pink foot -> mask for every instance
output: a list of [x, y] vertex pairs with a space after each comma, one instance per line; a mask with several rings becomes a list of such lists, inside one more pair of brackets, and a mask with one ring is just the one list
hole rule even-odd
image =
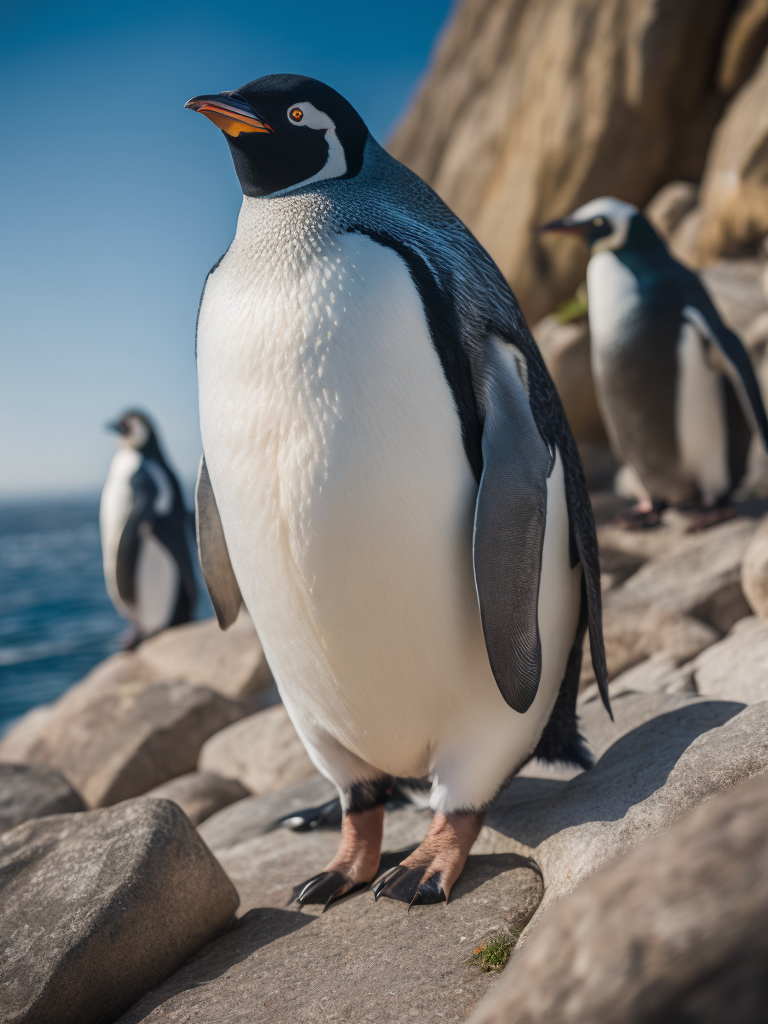
[[326, 907], [332, 902], [369, 884], [375, 876], [380, 859], [385, 809], [383, 805], [362, 812], [346, 814], [342, 820], [342, 832], [339, 847], [335, 856], [322, 872], [304, 883], [296, 899], [299, 904], [322, 904]]
[[410, 905], [434, 903], [447, 901], [452, 888], [462, 871], [471, 848], [480, 830], [484, 816], [482, 811], [446, 814], [435, 813], [424, 840], [416, 850], [395, 867], [384, 873], [377, 881], [374, 887], [374, 895], [377, 900], [382, 896], [406, 902]]

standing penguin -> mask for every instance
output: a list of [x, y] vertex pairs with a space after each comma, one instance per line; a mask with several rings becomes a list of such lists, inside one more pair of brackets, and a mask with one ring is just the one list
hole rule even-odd
[[645, 492], [636, 508], [621, 520], [630, 528], [657, 525], [665, 505], [700, 502], [706, 510], [694, 524], [694, 529], [710, 525], [733, 514], [726, 501], [744, 475], [752, 430], [757, 429], [768, 445], [768, 422], [750, 361], [738, 338], [722, 322], [710, 298], [697, 276], [672, 258], [660, 237], [636, 207], [609, 196], [592, 200], [564, 218], [545, 225], [541, 231], [579, 234], [592, 249], [587, 271], [592, 367], [597, 396], [611, 442], [616, 450], [635, 471]]
[[423, 844], [375, 883], [374, 893], [418, 904], [446, 900], [481, 826], [483, 810], [511, 774], [533, 755], [588, 766], [589, 759], [576, 725], [575, 705], [584, 633], [588, 625], [596, 675], [608, 705], [594, 522], [578, 454], [551, 380], [510, 289], [490, 257], [429, 187], [379, 147], [350, 103], [324, 84], [301, 76], [276, 74], [237, 89], [188, 101], [225, 133], [244, 196], [234, 241], [206, 279], [199, 312], [197, 350], [203, 449], [197, 493], [200, 559], [221, 626], [231, 624], [243, 599], [253, 618], [288, 712], [314, 763], [339, 789], [343, 811], [341, 842], [334, 860], [301, 887], [299, 903], [327, 903], [373, 880], [380, 860], [384, 805], [396, 779], [430, 777], [433, 818]]
[[110, 465], [100, 504], [100, 527], [106, 588], [117, 611], [131, 622], [137, 642], [169, 626], [190, 621], [194, 608], [196, 590], [186, 531], [186, 513], [180, 488], [160, 449], [153, 425], [144, 414], [133, 410], [108, 427], [119, 434], [118, 447]]

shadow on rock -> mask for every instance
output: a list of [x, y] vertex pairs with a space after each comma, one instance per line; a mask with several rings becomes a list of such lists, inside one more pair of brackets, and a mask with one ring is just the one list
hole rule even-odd
[[660, 715], [628, 732], [608, 748], [593, 769], [567, 781], [531, 778], [513, 779], [490, 808], [486, 823], [492, 828], [530, 847], [536, 847], [556, 832], [592, 821], [615, 821], [623, 818], [632, 806], [643, 801], [662, 788], [679, 759], [697, 737], [726, 723], [744, 709], [744, 704], [722, 701], [699, 701]]

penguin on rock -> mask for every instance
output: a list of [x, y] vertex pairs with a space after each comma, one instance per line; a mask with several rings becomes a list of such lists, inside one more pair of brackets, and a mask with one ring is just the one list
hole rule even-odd
[[628, 528], [658, 525], [663, 509], [670, 504], [698, 504], [704, 509], [691, 528], [702, 529], [734, 514], [726, 502], [744, 475], [753, 431], [757, 431], [768, 447], [768, 423], [758, 385], [748, 357], [739, 339], [724, 325], [698, 276], [675, 260], [645, 217], [633, 205], [611, 197], [601, 197], [585, 204], [566, 217], [543, 226], [540, 231], [575, 234], [587, 240], [591, 253], [587, 273], [592, 369], [599, 404], [613, 448], [633, 468], [642, 488], [637, 507], [619, 520]]
[[430, 188], [378, 145], [351, 104], [318, 80], [274, 74], [230, 92], [195, 97], [186, 104], [223, 130], [244, 196], [233, 243], [207, 277], [198, 313], [197, 352], [203, 454], [197, 490], [200, 559], [219, 622], [226, 629], [244, 600], [256, 626], [286, 708], [314, 764], [339, 789], [343, 813], [340, 846], [330, 864], [300, 887], [298, 902], [326, 904], [377, 878], [385, 804], [397, 780], [430, 778], [432, 820], [422, 845], [375, 881], [374, 893], [414, 904], [447, 900], [481, 826], [484, 809], [510, 776], [532, 756], [590, 765], [574, 714], [583, 638], [588, 627], [597, 681], [608, 708], [595, 528], [581, 464], [555, 389], [508, 284], [487, 253]]
[[169, 626], [181, 624], [191, 619], [196, 598], [196, 588], [187, 535], [187, 514], [178, 482], [163, 456], [151, 421], [142, 412], [130, 411], [108, 427], [119, 435], [117, 451], [113, 457], [102, 493], [99, 518], [106, 589], [117, 611], [131, 622], [134, 632], [133, 645]]

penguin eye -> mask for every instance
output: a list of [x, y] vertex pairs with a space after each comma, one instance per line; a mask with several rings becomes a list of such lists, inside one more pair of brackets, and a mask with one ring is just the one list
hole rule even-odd
[[604, 217], [599, 216], [594, 218], [592, 222], [594, 227], [602, 227], [605, 223]]
[[289, 117], [293, 122], [298, 123], [302, 121], [304, 116], [303, 112], [300, 108], [296, 107], [289, 111]]

